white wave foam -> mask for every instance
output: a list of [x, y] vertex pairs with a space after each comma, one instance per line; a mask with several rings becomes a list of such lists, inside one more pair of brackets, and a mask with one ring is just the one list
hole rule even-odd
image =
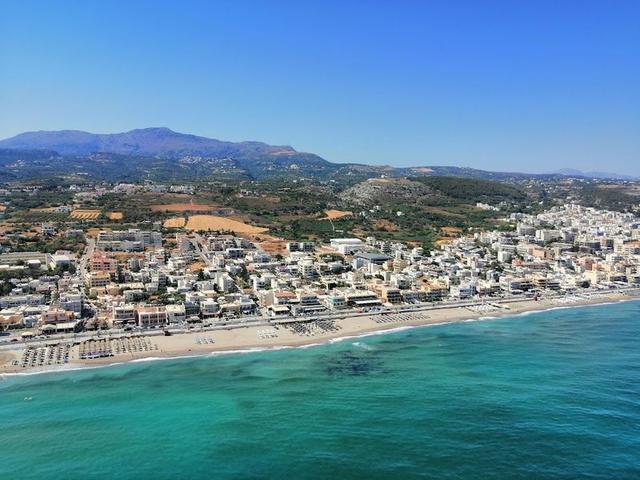
[[368, 351], [370, 351], [374, 349], [369, 345], [364, 342], [353, 342], [352, 344], [354, 347]]

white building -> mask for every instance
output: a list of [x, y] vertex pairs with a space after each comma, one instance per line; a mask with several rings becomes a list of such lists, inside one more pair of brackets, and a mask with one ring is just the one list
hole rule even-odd
[[335, 239], [331, 239], [330, 242], [331, 247], [340, 253], [344, 255], [349, 255], [357, 251], [364, 250], [365, 246], [364, 242], [357, 238], [337, 238]]

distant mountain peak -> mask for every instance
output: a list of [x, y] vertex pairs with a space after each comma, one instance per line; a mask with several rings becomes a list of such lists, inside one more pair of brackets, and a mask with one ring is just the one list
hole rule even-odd
[[[148, 128], [135, 129], [122, 133], [127, 135], [146, 134], [169, 135], [174, 135], [195, 136], [190, 134], [185, 134], [179, 133], [167, 127], [146, 127]], [[121, 135], [116, 133], [110, 135]]]
[[148, 127], [120, 133], [97, 134], [76, 130], [42, 131], [26, 132], [4, 140], [0, 140], [0, 148], [31, 150], [47, 149], [55, 151], [62, 155], [86, 155], [94, 153], [112, 153], [116, 154], [157, 156], [175, 158], [187, 155], [194, 155], [216, 157], [243, 157], [281, 155], [284, 151], [288, 154], [297, 154], [296, 150], [288, 146], [272, 146], [265, 143], [252, 141], [233, 143], [195, 135], [176, 132], [167, 127]]
[[146, 128], [130, 130], [128, 133], [139, 131], [152, 131], [159, 132], [176, 133], [176, 132], [167, 127], [146, 127]]

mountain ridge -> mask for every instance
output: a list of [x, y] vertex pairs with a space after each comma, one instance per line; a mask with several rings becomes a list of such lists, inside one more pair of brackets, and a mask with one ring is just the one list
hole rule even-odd
[[583, 171], [578, 169], [570, 168], [564, 168], [551, 172], [552, 174], [556, 174], [568, 176], [598, 179], [625, 180], [637, 180], [638, 177], [630, 175], [601, 171]]
[[583, 172], [570, 170], [565, 173], [533, 174], [514, 172], [496, 172], [466, 167], [440, 166], [395, 167], [387, 165], [374, 165], [331, 162], [313, 153], [300, 152], [287, 145], [272, 145], [256, 141], [233, 142], [176, 132], [166, 127], [150, 127], [118, 133], [96, 134], [80, 130], [38, 131], [25, 132], [0, 141], [0, 179], [12, 179], [81, 174], [105, 180], [191, 180], [205, 177], [218, 178], [242, 178], [251, 179], [308, 177], [353, 183], [367, 178], [389, 176], [451, 176], [497, 180], [547, 179], [578, 176], [583, 177]]
[[282, 152], [301, 153], [289, 146], [277, 146], [255, 141], [230, 142], [196, 135], [176, 132], [166, 127], [151, 127], [118, 133], [97, 134], [80, 130], [66, 130], [50, 131], [44, 130], [25, 132], [0, 141], [0, 148], [21, 149], [41, 149], [54, 150], [63, 155], [86, 155], [94, 153], [112, 153], [130, 155], [143, 155], [177, 157], [185, 155], [214, 155], [227, 154], [235, 149], [244, 153], [248, 150], [258, 153], [278, 153]]

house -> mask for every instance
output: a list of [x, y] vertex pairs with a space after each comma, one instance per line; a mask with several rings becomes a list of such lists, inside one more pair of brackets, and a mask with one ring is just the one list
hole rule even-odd
[[330, 310], [337, 310], [347, 308], [347, 301], [345, 295], [335, 294], [330, 294], [325, 297], [325, 302], [327, 306]]
[[73, 322], [75, 318], [74, 312], [56, 308], [52, 308], [42, 313], [41, 318], [41, 322], [44, 324], [56, 324], [60, 323]]
[[111, 275], [107, 272], [101, 272], [92, 272], [88, 275], [86, 283], [89, 288], [98, 288], [107, 286], [111, 281]]
[[112, 319], [114, 325], [120, 325], [135, 324], [136, 320], [135, 311], [134, 305], [130, 304], [117, 304], [112, 306]]
[[111, 255], [100, 251], [96, 251], [91, 257], [89, 263], [91, 271], [100, 272], [108, 272], [111, 276], [115, 276], [117, 269], [117, 260]]
[[165, 307], [166, 309], [167, 323], [183, 323], [186, 319], [186, 310], [184, 304], [170, 304]]
[[11, 295], [0, 297], [0, 308], [11, 308], [20, 306], [24, 305], [31, 306], [44, 305], [45, 301], [44, 295], [38, 294], [28, 294], [24, 295]]
[[51, 223], [42, 223], [41, 226], [41, 232], [42, 234], [47, 236], [51, 236], [55, 235], [56, 231], [55, 225]]
[[205, 299], [200, 302], [200, 312], [203, 318], [208, 318], [218, 316], [220, 312], [220, 308], [218, 303], [211, 299]]
[[287, 242], [286, 247], [287, 251], [291, 253], [292, 252], [313, 252], [315, 248], [314, 242]]
[[78, 292], [75, 293], [69, 292], [65, 293], [62, 293], [59, 300], [61, 309], [62, 308], [65, 310], [71, 311], [78, 315], [82, 314], [83, 302], [83, 298], [82, 294]]

